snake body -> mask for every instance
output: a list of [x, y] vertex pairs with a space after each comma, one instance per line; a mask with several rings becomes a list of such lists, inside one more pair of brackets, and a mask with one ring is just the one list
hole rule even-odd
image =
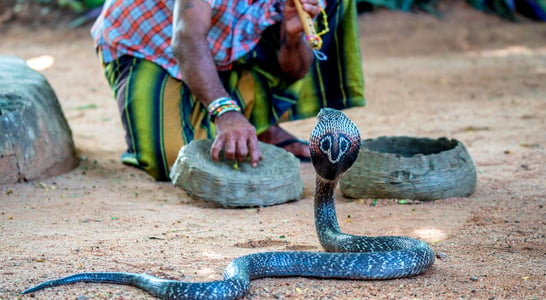
[[334, 109], [322, 109], [318, 115], [316, 125], [311, 134], [310, 147], [312, 161], [316, 171], [316, 185], [314, 205], [316, 230], [321, 244], [327, 252], [264, 252], [242, 256], [233, 260], [224, 271], [224, 279], [210, 282], [186, 282], [162, 279], [145, 274], [117, 272], [95, 273], [80, 273], [44, 282], [22, 292], [24, 294], [32, 293], [44, 288], [79, 282], [110, 283], [135, 286], [157, 297], [164, 299], [236, 299], [244, 296], [249, 289], [251, 280], [266, 277], [289, 277], [298, 276], [322, 278], [353, 279], [388, 279], [412, 276], [426, 271], [434, 262], [434, 251], [423, 241], [408, 237], [395, 236], [372, 237], [349, 235], [341, 232], [337, 221], [334, 202], [334, 191], [339, 178], [356, 160], [360, 147], [360, 134], [356, 125], [342, 112]]

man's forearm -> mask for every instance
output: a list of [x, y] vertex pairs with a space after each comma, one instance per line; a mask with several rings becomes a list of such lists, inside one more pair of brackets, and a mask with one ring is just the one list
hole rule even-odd
[[178, 62], [183, 80], [197, 99], [207, 106], [215, 99], [228, 96], [218, 76], [217, 70], [206, 38], [209, 29], [211, 9], [206, 2], [199, 0], [176, 0], [174, 9], [172, 46], [174, 55]]
[[178, 61], [183, 80], [195, 96], [207, 107], [216, 98], [228, 96], [218, 76], [217, 70], [214, 63], [206, 40], [198, 41], [194, 40], [190, 41], [186, 40], [181, 40], [175, 55]]
[[289, 35], [282, 25], [281, 28], [281, 45], [278, 58], [280, 67], [288, 78], [295, 81], [304, 77], [308, 72], [314, 57], [312, 50], [307, 46], [303, 40], [303, 33]]

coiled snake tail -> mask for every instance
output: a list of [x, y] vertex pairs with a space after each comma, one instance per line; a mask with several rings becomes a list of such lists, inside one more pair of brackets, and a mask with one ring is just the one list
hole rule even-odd
[[334, 201], [334, 191], [339, 178], [356, 160], [360, 147], [360, 136], [358, 127], [341, 112], [333, 109], [322, 109], [310, 138], [310, 146], [312, 161], [316, 171], [315, 212], [316, 230], [321, 244], [327, 252], [271, 252], [257, 253], [239, 257], [233, 260], [224, 271], [224, 279], [211, 282], [186, 282], [162, 279], [145, 274], [123, 273], [82, 273], [44, 282], [22, 292], [24, 294], [32, 293], [45, 288], [78, 282], [112, 283], [135, 286], [161, 299], [238, 299], [248, 292], [251, 280], [266, 277], [282, 277], [299, 276], [323, 278], [354, 279], [384, 279], [405, 277], [419, 274], [427, 270], [434, 262], [434, 252], [425, 242], [408, 237], [371, 237], [350, 235], [341, 232], [336, 216]]

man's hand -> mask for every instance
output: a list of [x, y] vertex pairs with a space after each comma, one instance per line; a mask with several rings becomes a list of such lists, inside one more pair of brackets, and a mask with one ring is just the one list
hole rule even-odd
[[299, 17], [295, 6], [294, 1], [300, 1], [304, 10], [308, 13], [311, 18], [315, 18], [319, 14], [321, 10], [320, 5], [318, 0], [290, 0], [286, 2], [284, 9], [283, 15], [285, 22], [285, 27], [287, 35], [296, 35], [300, 36], [303, 31], [303, 27]]
[[309, 70], [314, 58], [312, 50], [303, 40], [303, 26], [297, 12], [294, 1], [301, 1], [303, 9], [313, 18], [319, 14], [321, 9], [318, 0], [290, 0], [285, 3], [283, 14], [283, 21], [281, 25], [281, 45], [278, 58], [279, 65], [286, 78], [293, 81], [299, 80], [305, 76]]
[[[174, 5], [173, 22], [173, 31], [172, 48], [180, 67], [183, 79], [195, 97], [206, 107], [216, 99], [229, 96], [222, 84], [212, 57], [207, 40], [207, 34], [211, 26], [212, 10], [207, 2], [200, 0], [176, 0]], [[231, 111], [215, 118], [216, 130], [216, 137], [210, 152], [211, 157], [215, 160], [219, 160], [219, 154], [223, 148], [226, 159], [243, 162], [250, 158], [251, 166], [256, 166], [261, 158], [261, 153], [258, 146], [258, 141], [255, 129], [240, 112]]]
[[233, 111], [234, 112], [228, 112], [220, 116], [215, 119], [216, 129], [216, 137], [210, 151], [211, 157], [215, 160], [219, 161], [221, 149], [224, 149], [224, 154], [227, 160], [236, 160], [239, 162], [245, 162], [249, 157], [251, 166], [256, 167], [259, 161], [262, 157], [258, 145], [256, 130], [241, 113]]

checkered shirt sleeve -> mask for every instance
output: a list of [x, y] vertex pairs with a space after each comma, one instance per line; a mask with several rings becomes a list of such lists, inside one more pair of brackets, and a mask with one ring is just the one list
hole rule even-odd
[[[91, 31], [96, 47], [101, 49], [104, 64], [108, 63], [124, 55], [129, 55], [149, 60], [166, 69], [172, 76], [181, 79], [180, 72], [171, 47], [172, 27], [172, 16], [174, 0], [107, 0], [101, 14], [93, 25]], [[203, 0], [209, 3], [212, 9], [212, 26], [207, 37], [209, 45], [216, 65], [219, 70], [229, 70], [233, 62], [242, 57], [256, 46], [264, 29], [282, 20], [282, 10], [285, 0], [242, 0], [237, 1]]]

